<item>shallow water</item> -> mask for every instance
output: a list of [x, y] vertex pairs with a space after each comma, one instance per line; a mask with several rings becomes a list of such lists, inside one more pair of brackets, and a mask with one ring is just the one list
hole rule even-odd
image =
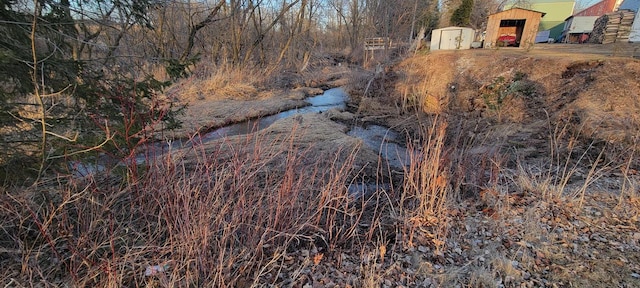
[[[141, 164], [145, 162], [151, 157], [159, 156], [172, 150], [189, 147], [195, 144], [200, 144], [230, 136], [243, 135], [251, 133], [267, 128], [278, 120], [299, 114], [323, 112], [333, 108], [344, 110], [349, 97], [342, 87], [325, 90], [323, 94], [310, 97], [304, 100], [310, 105], [285, 111], [276, 114], [255, 119], [248, 120], [215, 129], [202, 135], [189, 140], [177, 139], [172, 141], [151, 143], [146, 146], [144, 153], [138, 154], [135, 158], [136, 163]], [[102, 155], [97, 160], [77, 161], [73, 161], [69, 163], [69, 167], [73, 170], [75, 175], [79, 177], [83, 177], [97, 172], [104, 171], [108, 163], [116, 163], [108, 155]]]
[[[242, 135], [252, 133], [267, 128], [278, 120], [299, 114], [323, 112], [333, 108], [342, 110], [346, 109], [346, 103], [349, 97], [347, 93], [341, 88], [328, 89], [323, 94], [307, 98], [308, 106], [285, 111], [269, 116], [249, 120], [215, 129], [197, 138], [189, 140], [183, 140], [179, 139], [167, 142], [157, 142], [148, 145], [144, 153], [138, 154], [135, 158], [136, 163], [141, 164], [152, 158], [176, 149], [193, 146], [194, 143], [200, 144], [230, 136]], [[369, 147], [380, 154], [382, 158], [386, 159], [390, 166], [396, 168], [403, 168], [408, 162], [407, 150], [401, 144], [399, 135], [385, 127], [377, 125], [371, 125], [367, 127], [353, 127], [347, 134], [361, 139]], [[106, 164], [116, 162], [106, 156], [102, 156], [98, 160], [82, 162], [76, 161], [69, 164], [74, 171], [76, 176], [83, 177], [105, 169]], [[347, 186], [350, 193], [355, 196], [369, 194], [376, 190], [389, 188], [390, 184], [353, 183]]]
[[346, 102], [348, 99], [348, 94], [341, 88], [334, 88], [325, 91], [323, 94], [304, 99], [311, 105], [304, 107], [298, 108], [285, 111], [269, 116], [242, 122], [219, 128], [207, 133], [201, 137], [202, 142], [205, 142], [230, 136], [249, 134], [267, 128], [278, 120], [299, 114], [323, 112], [333, 108], [337, 108], [343, 110], [346, 108]]
[[404, 148], [401, 144], [399, 135], [395, 132], [385, 127], [376, 125], [371, 125], [365, 128], [361, 127], [354, 127], [347, 133], [348, 135], [362, 139], [366, 145], [379, 153], [382, 158], [386, 159], [390, 166], [396, 168], [404, 168], [409, 162], [409, 156], [406, 148]]

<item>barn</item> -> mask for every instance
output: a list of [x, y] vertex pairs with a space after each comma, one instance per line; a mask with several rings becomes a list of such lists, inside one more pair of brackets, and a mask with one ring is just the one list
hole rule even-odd
[[438, 50], [447, 50], [466, 49], [470, 49], [475, 36], [475, 30], [471, 28], [463, 27], [448, 27], [446, 28], [436, 29], [432, 31], [431, 40], [430, 51]]
[[630, 29], [629, 42], [636, 43], [640, 43], [640, 0], [624, 0], [618, 9], [623, 10], [628, 10], [633, 12], [636, 14]]
[[513, 8], [504, 11], [489, 15], [484, 45], [485, 48], [492, 48], [498, 46], [527, 47], [535, 43], [535, 39], [537, 34], [541, 19], [546, 13], [520, 8]]

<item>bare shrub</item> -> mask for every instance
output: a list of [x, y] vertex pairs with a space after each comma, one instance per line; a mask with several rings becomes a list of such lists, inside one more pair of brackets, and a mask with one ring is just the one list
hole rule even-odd
[[[402, 195], [400, 202], [401, 213], [409, 223], [408, 228], [421, 226], [430, 227], [435, 231], [434, 244], [438, 249], [442, 248], [447, 231], [447, 212], [451, 188], [449, 184], [450, 178], [450, 163], [445, 150], [446, 122], [436, 120], [424, 133], [424, 143], [419, 147], [415, 147], [410, 143], [408, 149], [410, 153], [410, 165], [406, 168]], [[409, 236], [414, 232], [408, 231]]]
[[[157, 160], [149, 159], [144, 174], [122, 186], [117, 183], [126, 183], [116, 177], [78, 179], [70, 178], [57, 179], [57, 183], [33, 188], [20, 194], [3, 195], [1, 244], [11, 256], [3, 259], [3, 266], [12, 271], [23, 271], [18, 275], [11, 275], [16, 283], [49, 283], [57, 285], [115, 287], [142, 284], [169, 287], [181, 286], [240, 287], [276, 282], [276, 272], [288, 249], [316, 243], [325, 249], [349, 242], [357, 235], [357, 224], [362, 215], [355, 207], [345, 185], [353, 159], [327, 161], [309, 165], [305, 150], [296, 149], [291, 138], [282, 139], [287, 145], [271, 145], [249, 136], [246, 143], [253, 143], [255, 149], [234, 149], [231, 142], [221, 142], [220, 149], [199, 155], [201, 160], [190, 165], [174, 156], [167, 156]], [[353, 155], [355, 151], [345, 151], [347, 155]]]

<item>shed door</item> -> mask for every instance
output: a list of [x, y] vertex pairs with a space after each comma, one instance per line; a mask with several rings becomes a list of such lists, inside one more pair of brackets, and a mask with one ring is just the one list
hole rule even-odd
[[461, 36], [462, 32], [461, 28], [456, 30], [443, 30], [441, 36], [440, 49], [447, 50], [454, 49], [458, 49], [459, 45], [459, 41], [461, 41]]

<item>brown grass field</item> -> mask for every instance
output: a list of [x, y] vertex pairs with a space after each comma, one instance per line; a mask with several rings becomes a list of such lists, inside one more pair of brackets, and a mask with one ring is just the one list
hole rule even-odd
[[[316, 88], [345, 84], [351, 96], [348, 111], [301, 115], [281, 120], [259, 132], [216, 140], [148, 159], [144, 164], [113, 167], [100, 174], [83, 178], [64, 176], [44, 180], [40, 185], [9, 190], [0, 195], [0, 284], [12, 287], [640, 287], [640, 156], [640, 60], [634, 59], [636, 46], [589, 47], [590, 53], [568, 46], [541, 45], [530, 51], [507, 49], [418, 53], [387, 63], [379, 73], [345, 66], [317, 65], [315, 70], [297, 76], [276, 90], [268, 76], [237, 71], [206, 72], [176, 85], [166, 93], [188, 105], [184, 129], [175, 133], [176, 137], [192, 137], [205, 130], [299, 106], [303, 97], [319, 93]], [[410, 161], [404, 169], [391, 168], [380, 155], [346, 132], [353, 126], [385, 125], [405, 136]], [[349, 183], [387, 183], [364, 195], [349, 194]]]

